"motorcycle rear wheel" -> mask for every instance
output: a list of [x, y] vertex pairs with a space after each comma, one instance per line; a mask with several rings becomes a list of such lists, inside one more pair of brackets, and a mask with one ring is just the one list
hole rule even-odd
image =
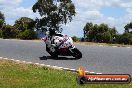
[[55, 52], [51, 52], [49, 48], [48, 48], [46, 44], [46, 51], [52, 56], [50, 57], [57, 58], [58, 58], [58, 55], [56, 51]]

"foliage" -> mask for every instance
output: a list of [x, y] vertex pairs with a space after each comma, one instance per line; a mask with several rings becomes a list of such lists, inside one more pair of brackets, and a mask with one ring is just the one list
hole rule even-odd
[[123, 38], [122, 42], [125, 44], [132, 44], [132, 34], [130, 33], [125, 33], [121, 36], [123, 36]]
[[[83, 30], [84, 32], [84, 38], [88, 40], [87, 41], [97, 42], [112, 43], [127, 44], [132, 44], [132, 35], [130, 31], [131, 25], [132, 27], [132, 21], [131, 23], [126, 25], [125, 27], [126, 29], [125, 28], [125, 33], [121, 34], [118, 34], [118, 33], [115, 27], [111, 28], [106, 24], [101, 24], [99, 25], [91, 23], [87, 23], [84, 28]], [[128, 29], [129, 27], [129, 31]]]
[[114, 28], [107, 27], [109, 26], [106, 24], [99, 24], [101, 25], [91, 23], [87, 23], [84, 28], [83, 30], [84, 32], [84, 38], [88, 40], [86, 41], [95, 42], [104, 42], [108, 43], [113, 41], [114, 38], [117, 33], [116, 29]]
[[26, 17], [22, 17], [20, 18], [17, 20], [16, 20], [14, 25], [15, 29], [17, 29], [23, 31], [27, 29], [29, 29], [33, 30], [35, 26], [35, 21], [33, 19]]
[[5, 20], [4, 14], [0, 11], [0, 30], [4, 24]]
[[0, 38], [2, 38], [2, 31], [0, 29]]
[[96, 38], [96, 42], [102, 42], [109, 43], [111, 40], [111, 35], [109, 31], [102, 33], [97, 33]]
[[33, 12], [37, 12], [37, 10], [42, 18], [37, 20], [37, 29], [45, 30], [45, 31], [49, 30], [62, 31], [61, 24], [65, 24], [69, 22], [70, 21], [72, 21], [72, 18], [75, 14], [75, 7], [71, 0], [38, 0], [33, 6], [32, 8]]
[[116, 38], [115, 41], [115, 42], [119, 44], [123, 44], [124, 36], [123, 38], [122, 34], [117, 34], [115, 38]]
[[79, 38], [75, 36], [72, 37], [72, 38], [74, 42], [80, 41], [79, 40]]
[[[84, 28], [83, 30], [84, 32], [84, 38], [88, 37], [87, 34], [93, 34], [89, 32], [93, 31], [92, 30], [93, 28], [93, 23], [87, 23]], [[89, 35], [89, 37], [90, 37], [90, 36]]]
[[3, 39], [4, 38], [15, 38], [16, 34], [15, 36], [15, 30], [13, 26], [9, 25], [5, 25], [2, 29], [2, 35], [1, 33]]
[[18, 36], [17, 37], [21, 39], [28, 40], [33, 39], [37, 39], [37, 37], [36, 33], [32, 30], [26, 29], [28, 30], [23, 31], [25, 32], [20, 32]]
[[125, 25], [127, 26], [123, 27], [125, 28], [125, 32], [127, 33], [131, 33], [132, 35], [132, 22], [129, 23]]
[[15, 29], [11, 31], [12, 35], [12, 38], [17, 38], [17, 37], [21, 31], [19, 30], [18, 30]]
[[115, 40], [116, 43], [123, 44], [132, 44], [132, 34], [128, 33], [122, 33], [124, 34], [120, 34], [116, 35]]

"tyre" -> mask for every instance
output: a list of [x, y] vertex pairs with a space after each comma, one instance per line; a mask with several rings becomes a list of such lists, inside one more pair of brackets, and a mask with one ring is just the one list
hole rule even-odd
[[55, 50], [55, 52], [51, 52], [49, 48], [48, 48], [46, 44], [46, 51], [54, 58], [58, 58], [58, 54]]
[[72, 49], [73, 53], [72, 56], [78, 59], [82, 58], [82, 54], [77, 48], [73, 48], [75, 49]]

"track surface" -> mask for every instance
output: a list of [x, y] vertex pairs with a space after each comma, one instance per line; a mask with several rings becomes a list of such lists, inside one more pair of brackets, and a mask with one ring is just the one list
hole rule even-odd
[[30, 41], [11, 40], [6, 40], [0, 39], [0, 57], [4, 57], [22, 60], [29, 61], [36, 63], [43, 63], [49, 65], [69, 68], [74, 69], [78, 69], [78, 68], [81, 64], [86, 70], [98, 73], [114, 73], [131, 74], [132, 76], [132, 48], [118, 47], [105, 46], [101, 47], [93, 45], [88, 45], [90, 46], [84, 45], [76, 45], [77, 48], [82, 52], [83, 56], [83, 58], [79, 59], [78, 60], [72, 57], [59, 57], [59, 59], [57, 60], [53, 58], [51, 58], [49, 54], [45, 51], [45, 45], [43, 42], [39, 41], [38, 42]]

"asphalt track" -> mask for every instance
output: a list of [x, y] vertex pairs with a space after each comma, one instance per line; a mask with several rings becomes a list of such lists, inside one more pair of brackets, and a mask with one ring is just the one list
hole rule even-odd
[[98, 73], [115, 74], [131, 74], [132, 76], [132, 48], [120, 47], [103, 46], [89, 45], [81, 45], [77, 44], [76, 47], [82, 52], [83, 56], [81, 59], [76, 59], [72, 57], [60, 57], [57, 59], [51, 58], [49, 54], [45, 51], [45, 44], [41, 41], [33, 42], [35, 41], [29, 41], [11, 40], [6, 40], [0, 39], [0, 57], [3, 57], [10, 58], [34, 62], [34, 63], [38, 63], [50, 65], [55, 66], [64, 67], [74, 69], [78, 69], [78, 68], [80, 65], [85, 68], [84, 69], [89, 71]]

